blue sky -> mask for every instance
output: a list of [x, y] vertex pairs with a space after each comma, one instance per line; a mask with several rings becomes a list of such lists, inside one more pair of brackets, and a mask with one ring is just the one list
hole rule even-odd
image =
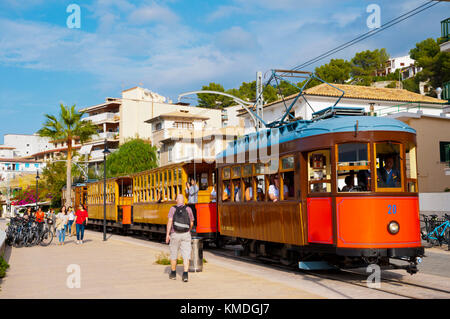
[[[208, 0], [169, 0], [165, 1], [149, 0], [0, 0], [0, 144], [7, 133], [32, 134], [41, 127], [46, 113], [55, 114], [60, 103], [82, 107], [102, 103], [106, 97], [120, 97], [121, 90], [140, 85], [176, 101], [179, 93], [199, 89], [210, 82], [222, 83], [226, 89], [239, 86], [242, 81], [253, 81], [258, 70], [265, 72], [273, 68], [291, 68], [369, 30], [366, 21], [369, 15], [365, 10], [369, 4], [378, 4], [381, 10], [381, 24], [425, 2], [425, 0], [372, 1], [362, 0], [345, 1], [325, 0]], [[314, 65], [309, 70], [334, 58], [350, 58], [357, 52], [369, 49], [386, 48], [392, 57], [404, 55], [418, 42], [430, 37], [440, 37], [440, 21], [450, 16], [450, 3], [440, 3], [434, 7]], [[65, 23], [69, 15], [65, 10], [73, 2], [81, 7], [81, 29], [69, 29]]]

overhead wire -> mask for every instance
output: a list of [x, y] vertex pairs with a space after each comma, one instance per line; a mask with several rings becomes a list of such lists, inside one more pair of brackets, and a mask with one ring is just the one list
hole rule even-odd
[[321, 60], [347, 48], [368, 38], [397, 24], [409, 18], [430, 8], [438, 4], [441, 1], [427, 1], [427, 2], [397, 17], [384, 24], [377, 29], [373, 29], [347, 42], [342, 44], [337, 47], [326, 52], [318, 56], [292, 68], [292, 70], [297, 70], [302, 69]]

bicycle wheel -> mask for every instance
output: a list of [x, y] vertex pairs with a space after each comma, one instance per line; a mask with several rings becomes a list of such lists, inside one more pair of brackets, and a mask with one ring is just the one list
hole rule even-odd
[[17, 233], [14, 239], [14, 247], [19, 248], [21, 248], [23, 245], [23, 237], [21, 233]]
[[421, 231], [421, 236], [422, 240], [427, 240], [427, 231], [426, 227], [422, 227], [420, 231]]
[[40, 238], [40, 245], [45, 246], [47, 246], [52, 242], [53, 238], [53, 233], [49, 230], [44, 230]]

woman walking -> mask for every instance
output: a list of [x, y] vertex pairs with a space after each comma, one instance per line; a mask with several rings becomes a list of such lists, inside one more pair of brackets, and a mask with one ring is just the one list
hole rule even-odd
[[73, 207], [69, 207], [68, 210], [68, 219], [67, 232], [70, 238], [72, 234], [72, 226], [75, 219], [75, 214], [73, 209], [71, 208]]
[[76, 228], [77, 240], [77, 244], [81, 244], [83, 243], [84, 235], [84, 230], [86, 225], [88, 221], [88, 214], [87, 212], [81, 204], [79, 208], [75, 214], [76, 218], [75, 217]]
[[64, 205], [61, 211], [61, 212], [56, 215], [56, 228], [58, 233], [59, 241], [59, 245], [64, 245], [66, 229], [68, 220], [68, 217]]

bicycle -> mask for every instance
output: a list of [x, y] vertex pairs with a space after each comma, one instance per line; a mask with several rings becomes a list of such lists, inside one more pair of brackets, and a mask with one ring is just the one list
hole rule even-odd
[[421, 228], [421, 237], [422, 239], [428, 241], [426, 242], [430, 242], [430, 238], [428, 236], [433, 230], [433, 229], [441, 223], [437, 218], [437, 214], [433, 214], [429, 216], [422, 214], [423, 218], [423, 223], [424, 221], [425, 226]]
[[446, 221], [437, 226], [429, 233], [427, 235], [433, 245], [437, 242], [440, 246], [443, 244], [449, 244], [450, 236], [450, 215], [444, 214], [444, 219], [445, 217]]

